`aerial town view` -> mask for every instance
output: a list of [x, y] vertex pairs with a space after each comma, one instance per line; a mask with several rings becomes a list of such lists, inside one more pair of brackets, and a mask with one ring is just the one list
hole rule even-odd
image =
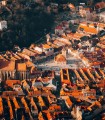
[[105, 120], [105, 52], [105, 0], [0, 0], [0, 120]]

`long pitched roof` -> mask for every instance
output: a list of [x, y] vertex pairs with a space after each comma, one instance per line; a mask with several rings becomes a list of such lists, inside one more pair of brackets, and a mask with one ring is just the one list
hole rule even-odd
[[15, 70], [15, 62], [11, 61], [5, 61], [1, 59], [0, 60], [0, 70], [12, 71]]

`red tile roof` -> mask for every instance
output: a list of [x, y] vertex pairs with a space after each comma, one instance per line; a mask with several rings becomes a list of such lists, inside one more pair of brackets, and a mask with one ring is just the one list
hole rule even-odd
[[15, 70], [15, 62], [11, 61], [5, 61], [1, 59], [0, 60], [0, 70], [12, 71]]
[[19, 80], [6, 80], [6, 83], [4, 83], [10, 87], [13, 87], [14, 84], [20, 84], [21, 86], [21, 81]]

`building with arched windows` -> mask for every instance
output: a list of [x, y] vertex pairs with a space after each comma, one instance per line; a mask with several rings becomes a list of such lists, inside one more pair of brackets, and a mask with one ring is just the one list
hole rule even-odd
[[1, 59], [0, 60], [0, 79], [2, 80], [13, 79], [17, 79], [21, 80], [25, 79], [29, 79], [29, 74], [32, 66], [27, 65], [27, 62], [22, 62], [12, 61], [8, 61]]

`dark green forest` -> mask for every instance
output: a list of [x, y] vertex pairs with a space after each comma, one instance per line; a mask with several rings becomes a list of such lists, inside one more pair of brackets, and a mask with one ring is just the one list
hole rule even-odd
[[0, 32], [0, 51], [8, 50], [12, 48], [13, 48], [14, 45], [19, 45], [21, 47], [27, 47], [32, 43], [36, 41], [42, 37], [45, 33], [45, 32], [49, 32], [53, 23], [54, 19], [54, 15], [50, 14], [48, 14], [45, 10], [45, 6], [42, 6], [34, 2], [29, 2], [29, 0], [16, 0], [16, 2], [11, 0], [10, 0], [7, 2], [7, 6], [5, 7], [0, 8], [1, 10], [0, 16], [0, 20], [5, 20], [7, 21], [8, 29]]

